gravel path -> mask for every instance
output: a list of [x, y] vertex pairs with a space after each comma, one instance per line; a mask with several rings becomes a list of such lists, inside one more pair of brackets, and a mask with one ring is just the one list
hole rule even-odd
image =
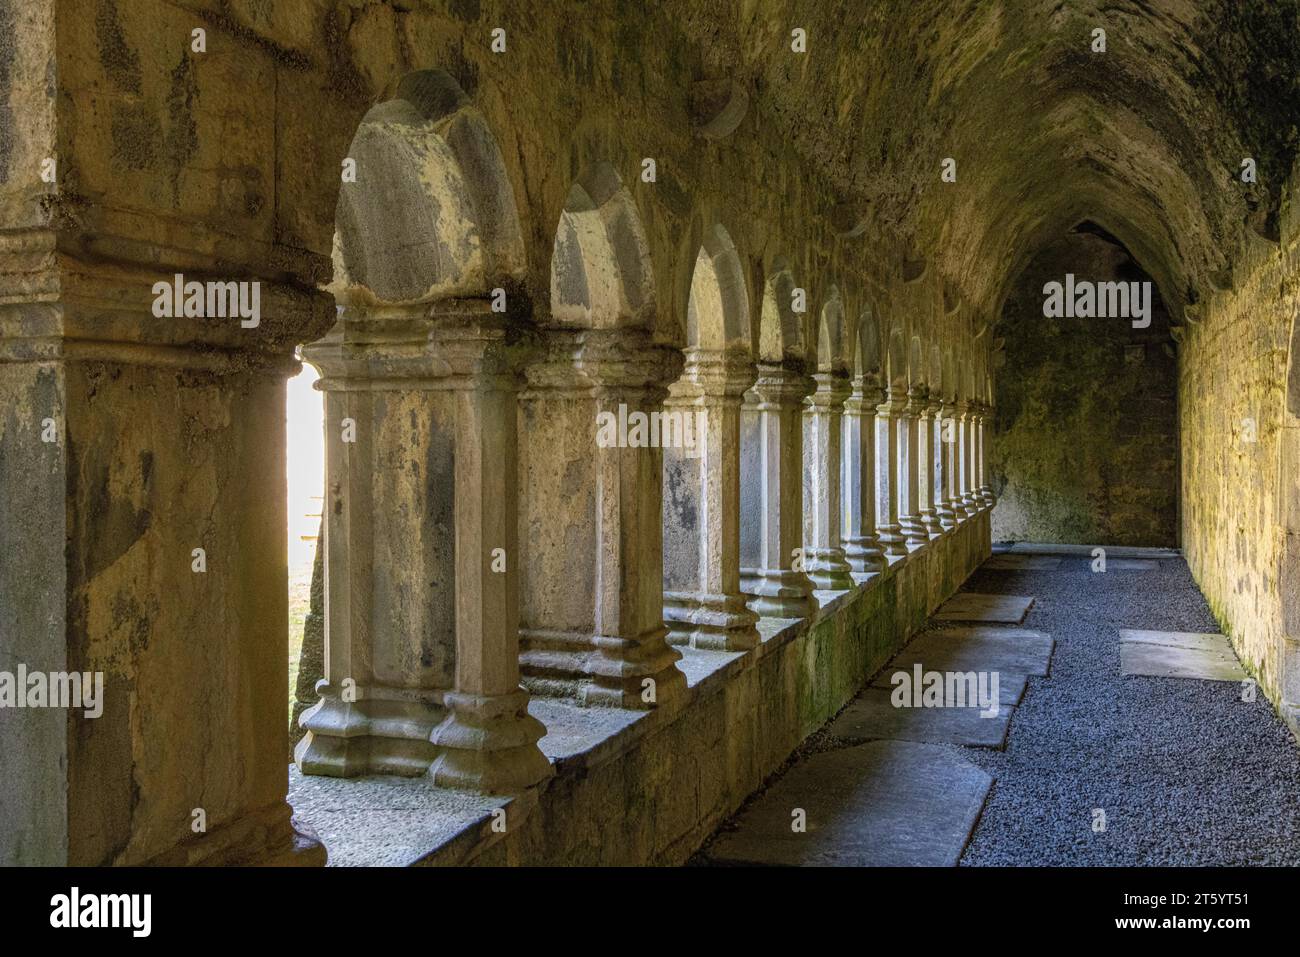
[[[1057, 640], [1049, 678], [1033, 678], [1013, 718], [1005, 752], [961, 749], [964, 755], [998, 779], [962, 860], [962, 865], [1295, 865], [1300, 863], [1300, 750], [1261, 692], [1248, 704], [1238, 683], [1118, 676], [1120, 627], [1178, 631], [1220, 631], [1182, 559], [1161, 559], [1159, 571], [1093, 573], [1086, 558], [1064, 557], [1058, 569], [1041, 571], [978, 571], [962, 588], [968, 591], [1028, 595], [1037, 599], [1023, 626], [1047, 631]], [[1105, 831], [1093, 830], [1094, 808], [1105, 811]]]

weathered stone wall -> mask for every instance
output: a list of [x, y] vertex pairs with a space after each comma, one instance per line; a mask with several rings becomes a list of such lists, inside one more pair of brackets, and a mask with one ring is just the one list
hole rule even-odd
[[1134, 328], [1128, 318], [1044, 317], [1044, 283], [1064, 283], [1069, 272], [1080, 282], [1151, 281], [1119, 243], [1094, 232], [1074, 232], [1046, 247], [1016, 281], [994, 333], [1005, 339], [1006, 362], [996, 377], [996, 408], [991, 446], [992, 483], [999, 499], [993, 515], [993, 540], [1176, 547], [1178, 537], [1177, 359], [1163, 302], [1155, 301], [1149, 328]]
[[1288, 623], [1287, 608], [1297, 600], [1294, 567], [1295, 502], [1300, 479], [1296, 450], [1296, 414], [1287, 410], [1288, 358], [1293, 365], [1291, 337], [1300, 302], [1298, 235], [1290, 220], [1280, 248], [1261, 241], [1239, 272], [1243, 279], [1231, 290], [1216, 295], [1191, 317], [1182, 352], [1180, 391], [1182, 438], [1183, 548], [1193, 574], [1238, 653], [1270, 697], [1279, 706], [1300, 701], [1300, 696], [1283, 692], [1296, 635]]

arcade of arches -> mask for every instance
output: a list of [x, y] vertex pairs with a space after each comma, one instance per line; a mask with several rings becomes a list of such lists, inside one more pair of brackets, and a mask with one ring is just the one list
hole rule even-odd
[[[1294, 3], [921, 0], [907, 5], [669, 0], [660, 4], [453, 0], [0, 0], [0, 667], [104, 673], [103, 715], [40, 709], [0, 713], [0, 863], [322, 863], [313, 820], [292, 810], [313, 793], [407, 834], [408, 858], [533, 862], [681, 862], [850, 698], [987, 557], [995, 539], [1179, 547], [1244, 666], [1293, 728], [1300, 713], [1300, 375], [1297, 354], [1300, 27]], [[299, 351], [320, 373], [325, 405], [324, 672], [287, 767], [284, 384]], [[1152, 321], [1042, 318], [1042, 283], [1069, 273], [1155, 285]], [[260, 285], [260, 320], [156, 315], [153, 289], [175, 278]]]

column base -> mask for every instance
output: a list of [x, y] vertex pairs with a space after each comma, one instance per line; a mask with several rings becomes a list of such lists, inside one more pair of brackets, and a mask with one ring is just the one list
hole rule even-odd
[[300, 716], [300, 727], [308, 731], [295, 748], [294, 759], [302, 773], [340, 777], [352, 777], [370, 774], [390, 774], [410, 777], [424, 774], [438, 753], [428, 740], [432, 730], [446, 714], [435, 701], [406, 690], [372, 686], [355, 688], [356, 701], [343, 701], [340, 688], [321, 681], [317, 689], [322, 699]]
[[179, 867], [184, 866], [292, 866], [309, 867], [324, 866], [327, 860], [326, 849], [312, 829], [293, 816], [293, 810], [288, 803], [281, 803], [248, 814], [185, 842], [142, 863], [147, 866]]
[[990, 486], [984, 486], [979, 489], [978, 493], [980, 500], [985, 508], [992, 508], [996, 503], [996, 498]]
[[911, 548], [926, 544], [929, 540], [929, 536], [919, 514], [900, 516], [900, 527], [907, 546]]
[[845, 556], [853, 575], [869, 575], [882, 572], [887, 565], [884, 551], [875, 535], [866, 535], [846, 539], [844, 545]]
[[[661, 626], [633, 638], [526, 630], [521, 631], [521, 669], [524, 673], [524, 685], [533, 694], [571, 697], [578, 706], [617, 707], [638, 710], [653, 710], [686, 690], [685, 677], [676, 666], [682, 655], [666, 643], [667, 629]], [[654, 690], [647, 700], [648, 687]]]
[[527, 713], [528, 694], [522, 687], [515, 692], [488, 696], [449, 691], [444, 698], [450, 714], [432, 733], [429, 741], [441, 751], [427, 771], [436, 786], [470, 790], [488, 794], [517, 793], [550, 777], [555, 771], [536, 743], [547, 733], [544, 725]]
[[817, 611], [817, 603], [812, 594], [815, 586], [805, 573], [787, 569], [747, 569], [741, 568], [741, 590], [746, 599], [746, 606], [759, 617], [768, 617], [793, 619], [809, 617]]
[[949, 531], [956, 527], [958, 523], [958, 519], [956, 514], [948, 502], [944, 502], [939, 505], [936, 512], [940, 526], [943, 532]]
[[807, 575], [817, 590], [832, 591], [840, 591], [852, 589], [857, 585], [852, 576], [852, 568], [842, 547], [830, 549], [804, 549], [804, 564]]
[[908, 552], [906, 545], [906, 539], [902, 533], [901, 525], [896, 524], [877, 526], [877, 536], [882, 546], [886, 558], [907, 556]]
[[756, 647], [760, 639], [756, 626], [758, 616], [746, 606], [744, 598], [739, 595], [714, 595], [685, 592], [664, 592], [664, 619], [668, 629], [667, 642], [671, 645], [711, 650], [744, 651]]
[[940, 536], [944, 531], [937, 512], [933, 509], [927, 508], [923, 508], [920, 513], [921, 523], [926, 532], [928, 539], [932, 540]]

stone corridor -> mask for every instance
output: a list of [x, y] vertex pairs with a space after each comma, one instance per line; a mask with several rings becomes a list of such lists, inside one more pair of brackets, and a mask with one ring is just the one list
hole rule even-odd
[[[914, 2], [379, 0], [0, 0], [0, 865], [634, 865], [747, 860], [718, 850], [793, 775], [833, 764], [845, 801], [892, 824], [848, 829], [830, 857], [910, 864], [1296, 862], [1295, 732], [1300, 726], [1300, 23], [1297, 1], [921, 0]], [[320, 374], [324, 474], [317, 572], [289, 700], [286, 474], [297, 474], [284, 384], [306, 364]], [[990, 717], [894, 704], [878, 683], [891, 661], [1001, 682]], [[838, 720], [858, 743], [825, 750]], [[1096, 546], [1111, 552], [1105, 574], [1090, 570]]]

